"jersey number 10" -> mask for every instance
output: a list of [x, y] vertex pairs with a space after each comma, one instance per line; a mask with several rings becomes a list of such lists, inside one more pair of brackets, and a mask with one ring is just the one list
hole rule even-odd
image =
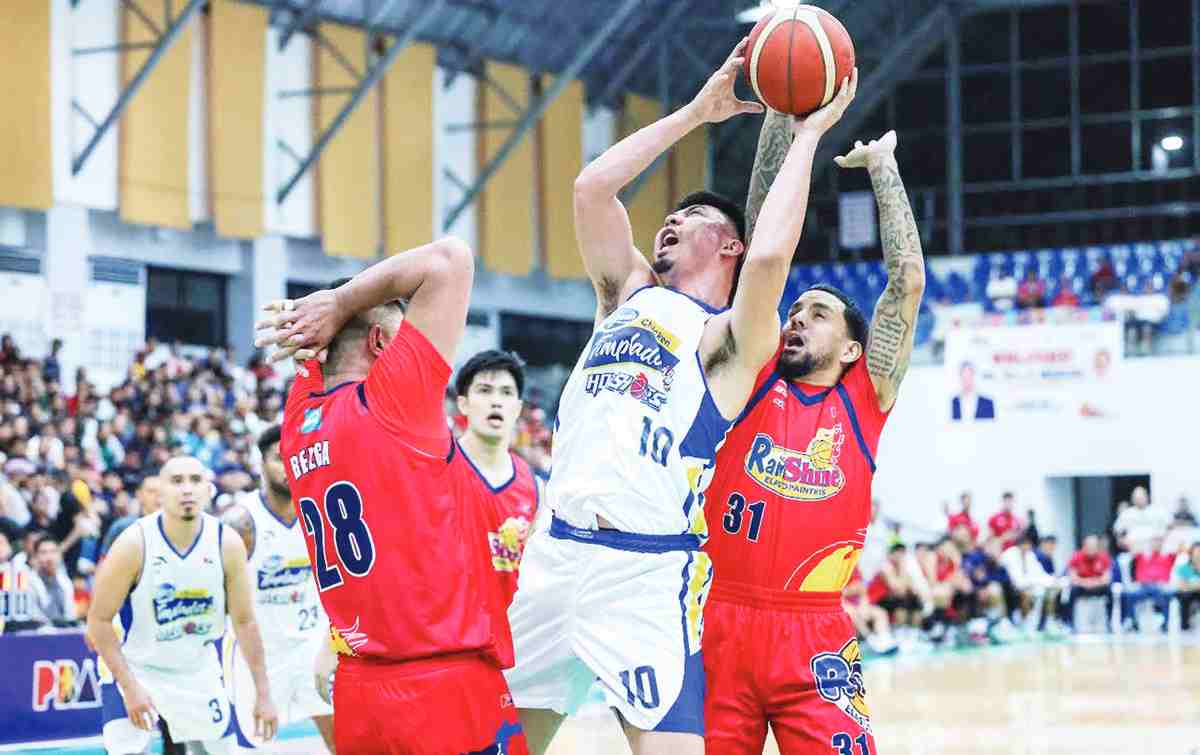
[[[302, 498], [299, 503], [306, 533], [313, 538], [315, 559], [314, 570], [320, 592], [341, 585], [343, 578], [337, 562], [351, 575], [357, 577], [365, 576], [373, 566], [375, 551], [370, 531], [363, 517], [363, 500], [357, 488], [349, 481], [339, 481], [326, 488], [321, 508], [313, 498]], [[322, 509], [333, 531], [332, 554], [327, 554]]]
[[667, 466], [667, 460], [674, 443], [673, 433], [666, 427], [653, 428], [652, 422], [649, 417], [644, 417], [640, 445], [640, 455], [645, 456], [665, 467]]

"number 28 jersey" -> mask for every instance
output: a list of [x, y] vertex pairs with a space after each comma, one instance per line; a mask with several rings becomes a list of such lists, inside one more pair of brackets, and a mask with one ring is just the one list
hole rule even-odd
[[738, 583], [785, 591], [840, 592], [849, 581], [862, 550], [871, 515], [871, 490], [877, 445], [888, 414], [881, 409], [863, 357], [853, 364], [834, 387], [822, 387], [786, 381], [777, 371], [774, 359], [760, 372], [751, 398], [718, 454], [717, 471], [705, 499], [711, 537], [705, 549], [713, 561], [715, 584], [736, 591]]
[[553, 464], [546, 497], [556, 516], [577, 527], [593, 529], [600, 515], [620, 531], [651, 535], [693, 534], [704, 539], [703, 492], [709, 480], [717, 449], [730, 423], [721, 416], [710, 394], [699, 358], [699, 346], [706, 322], [720, 311], [668, 287], [648, 286], [635, 292], [597, 327], [562, 391], [553, 445]]

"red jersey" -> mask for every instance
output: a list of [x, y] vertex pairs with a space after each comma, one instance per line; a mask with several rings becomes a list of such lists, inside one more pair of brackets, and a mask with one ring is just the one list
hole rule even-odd
[[786, 381], [777, 371], [775, 359], [762, 369], [748, 404], [729, 432], [718, 453], [714, 478], [705, 493], [709, 538], [705, 549], [712, 559], [716, 584], [737, 590], [737, 583], [788, 591], [840, 592], [846, 585], [858, 561], [871, 517], [871, 488], [876, 447], [888, 413], [882, 412], [863, 357], [859, 359], [833, 388]]
[[1165, 583], [1169, 582], [1172, 569], [1176, 558], [1174, 554], [1156, 552], [1154, 553], [1140, 553], [1135, 557], [1133, 567], [1134, 578], [1137, 583]]
[[958, 525], [965, 525], [971, 533], [971, 537], [973, 541], [978, 540], [979, 528], [967, 511], [961, 511], [957, 513], [949, 516], [947, 522], [947, 531], [952, 532]]
[[401, 661], [472, 651], [480, 652], [503, 668], [513, 665], [513, 650], [504, 604], [490, 565], [483, 514], [487, 503], [478, 493], [469, 465], [453, 463], [456, 449], [443, 413], [443, 398], [452, 370], [434, 347], [407, 319], [362, 382], [348, 382], [324, 391], [319, 363], [308, 362], [309, 378], [297, 375], [286, 405], [280, 447], [323, 604], [329, 618], [335, 649], [346, 655]]
[[539, 492], [536, 479], [529, 464], [518, 455], [510, 451], [513, 467], [513, 475], [507, 482], [493, 488], [460, 445], [456, 456], [457, 462], [468, 467], [473, 489], [472, 498], [484, 503], [484, 518], [491, 565], [500, 584], [505, 608], [510, 604], [517, 588], [519, 564], [526, 541], [533, 527], [539, 503]]
[[1073, 555], [1068, 565], [1069, 570], [1079, 577], [1089, 579], [1103, 576], [1111, 570], [1111, 560], [1108, 554], [1099, 551], [1093, 554], [1089, 554], [1081, 550]]
[[1017, 537], [1024, 528], [1023, 523], [1018, 517], [1011, 512], [1002, 510], [991, 517], [988, 521], [988, 525], [992, 534], [1001, 539], [1006, 547], [1014, 543]]

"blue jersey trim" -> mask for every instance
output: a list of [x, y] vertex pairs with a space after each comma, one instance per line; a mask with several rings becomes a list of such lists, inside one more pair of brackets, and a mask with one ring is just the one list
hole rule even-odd
[[689, 534], [667, 535], [652, 535], [633, 533], [607, 529], [588, 529], [575, 527], [553, 515], [549, 534], [555, 538], [603, 546], [619, 550], [646, 553], [664, 553], [678, 551], [696, 551], [700, 549], [700, 540], [697, 535]]
[[684, 292], [669, 286], [654, 284], [648, 284], [635, 290], [625, 299], [623, 303], [630, 301], [632, 298], [642, 291], [653, 288], [662, 289], [679, 295], [685, 297], [712, 315], [719, 314], [727, 310], [729, 307], [717, 308]]
[[364, 408], [369, 411], [369, 406], [365, 390], [365, 382], [359, 382], [356, 388], [357, 395]]
[[119, 611], [118, 616], [123, 632], [121, 643], [122, 647], [128, 639], [133, 625], [133, 609], [131, 597], [132, 589], [126, 597]]
[[691, 655], [692, 651], [688, 638], [686, 597], [688, 592], [689, 574], [689, 570], [694, 560], [694, 555], [690, 552], [683, 568], [681, 578], [682, 585], [679, 595], [679, 600], [681, 611], [681, 621], [683, 632], [683, 643], [685, 655]]
[[[267, 502], [264, 496], [260, 496], [260, 503], [267, 513], [284, 527], [288, 529], [294, 529], [299, 518], [298, 516], [293, 518], [291, 524], [285, 521], [275, 513], [275, 512]], [[251, 517], [252, 524], [253, 526], [253, 517]]]
[[319, 392], [310, 392], [309, 397], [312, 398], [317, 398], [329, 396], [342, 388], [355, 382], [353, 381], [346, 381], [327, 390]]
[[168, 546], [181, 560], [185, 560], [195, 548], [200, 541], [204, 531], [205, 525], [205, 520], [201, 518], [201, 527], [191, 544], [183, 554], [179, 552], [166, 534], [162, 524], [162, 517], [158, 517], [158, 527], [163, 538]]
[[698, 651], [685, 657], [683, 679], [681, 689], [672, 706], [653, 730], [659, 732], [675, 732], [693, 734], [703, 736], [705, 732], [704, 705], [704, 696], [706, 681], [702, 652]]
[[[833, 386], [828, 387], [823, 390], [811, 395], [806, 393], [795, 384], [789, 381], [789, 388], [794, 396], [804, 405], [809, 406], [817, 404], [825, 400], [829, 393], [834, 389]], [[842, 388], [839, 382], [838, 389]]]
[[875, 461], [862, 433], [861, 428], [854, 407], [844, 386], [840, 382], [837, 386], [837, 391], [842, 400], [861, 450], [871, 467], [872, 473], [874, 473], [876, 469]]
[[458, 443], [457, 438], [453, 442], [459, 447], [458, 450], [474, 472], [484, 484], [490, 490], [493, 495], [497, 495], [501, 493], [515, 481], [517, 476], [517, 465], [515, 460], [510, 456], [513, 466], [512, 474], [507, 481], [498, 486], [492, 486], [491, 484], [475, 464], [467, 452]]
[[781, 377], [777, 370], [773, 370], [769, 377], [750, 398], [740, 414], [731, 424], [731, 429], [739, 424], [746, 418], [773, 387]]

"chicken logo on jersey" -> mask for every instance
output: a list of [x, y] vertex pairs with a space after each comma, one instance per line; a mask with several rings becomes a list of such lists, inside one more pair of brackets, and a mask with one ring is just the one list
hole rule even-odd
[[603, 323], [588, 346], [583, 369], [592, 370], [620, 365], [653, 370], [661, 374], [674, 369], [679, 362], [679, 358], [674, 352], [681, 346], [678, 337], [649, 316], [639, 316], [637, 310], [626, 307], [616, 311]]
[[857, 638], [851, 638], [836, 652], [819, 653], [810, 660], [810, 667], [816, 689], [822, 699], [836, 706], [868, 734], [872, 733], [868, 708], [865, 701], [865, 689], [863, 679], [861, 653]]
[[820, 501], [833, 497], [845, 486], [845, 477], [838, 463], [844, 440], [842, 425], [838, 423], [830, 427], [818, 428], [805, 451], [801, 452], [776, 444], [770, 435], [763, 433], [757, 434], [746, 457], [745, 468], [748, 475], [765, 488], [787, 499], [799, 501]]
[[498, 571], [517, 571], [523, 549], [530, 530], [530, 521], [523, 517], [509, 517], [501, 525], [498, 532], [488, 533], [488, 537], [491, 550], [493, 567]]
[[337, 627], [330, 622], [330, 639], [333, 650], [340, 655], [357, 656], [357, 649], [368, 642], [368, 638], [365, 633], [359, 631], [359, 620], [357, 616], [352, 626], [347, 628]]

